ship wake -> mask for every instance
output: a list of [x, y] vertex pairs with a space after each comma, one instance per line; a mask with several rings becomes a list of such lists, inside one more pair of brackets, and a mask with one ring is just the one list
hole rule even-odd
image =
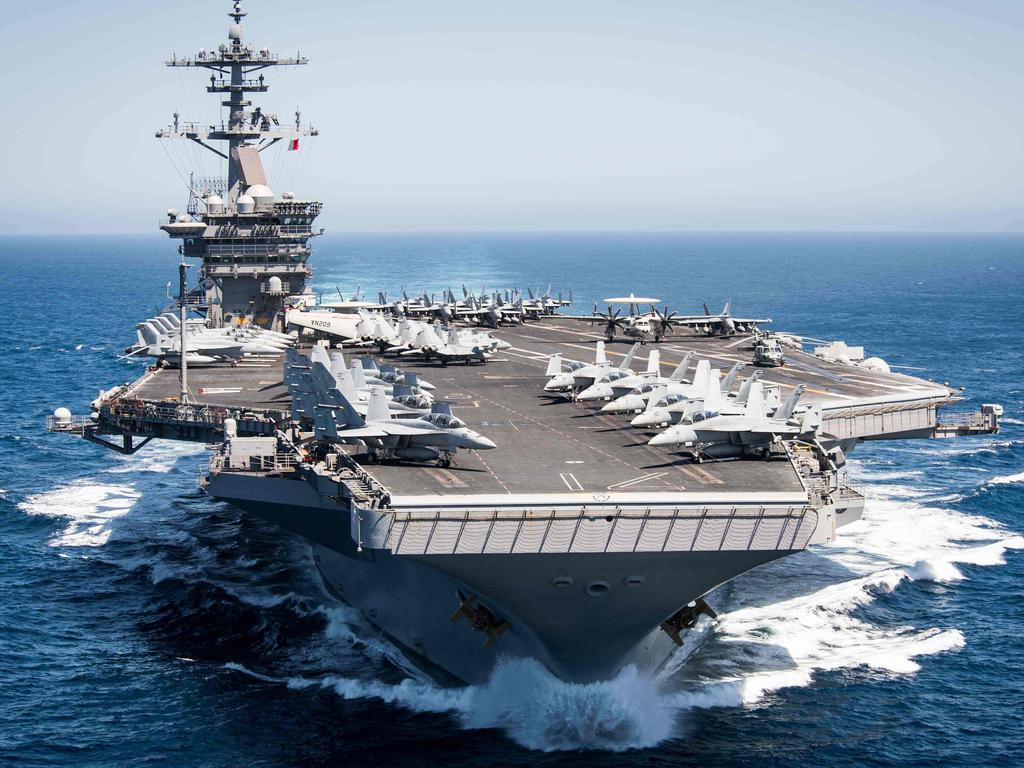
[[[131, 572], [145, 573], [163, 607], [147, 606], [146, 614], [160, 614], [146, 624], [178, 656], [205, 659], [227, 668], [225, 674], [243, 676], [295, 692], [330, 691], [347, 700], [377, 700], [406, 710], [449, 718], [466, 730], [494, 729], [526, 749], [545, 751], [643, 749], [699, 729], [703, 709], [767, 706], [787, 688], [807, 686], [831, 674], [830, 681], [914, 674], [925, 656], [956, 650], [965, 640], [956, 626], [910, 626], [901, 616], [900, 601], [905, 598], [925, 600], [970, 576], [970, 567], [1003, 564], [1007, 550], [1024, 547], [1024, 539], [989, 519], [959, 512], [922, 492], [920, 477], [856, 471], [869, 495], [865, 519], [842, 529], [840, 541], [764, 566], [714, 592], [708, 600], [720, 612], [717, 622], [703, 620], [665, 669], [653, 677], [628, 667], [612, 680], [590, 684], [565, 683], [532, 660], [502, 658], [485, 684], [443, 689], [407, 663], [399, 651], [375, 633], [354, 610], [333, 601], [322, 591], [308, 548], [300, 540], [246, 521], [239, 512], [193, 515], [195, 500], [181, 502], [165, 472], [191, 473], [195, 450], [174, 447], [162, 453], [118, 463], [106, 472], [24, 499], [23, 512], [60, 519], [49, 542], [56, 547], [90, 547], [95, 556]], [[131, 483], [118, 470], [139, 462]], [[996, 492], [1014, 488], [1016, 478], [990, 487]]]
[[[662, 673], [652, 677], [628, 667], [612, 680], [590, 684], [564, 683], [532, 660], [502, 659], [486, 683], [459, 689], [442, 689], [412, 670], [398, 683], [332, 674], [269, 677], [242, 667], [231, 668], [297, 689], [328, 688], [346, 699], [372, 698], [416, 712], [448, 713], [465, 729], [497, 729], [524, 748], [546, 751], [593, 749], [616, 751], [645, 748], [685, 734], [704, 708], [766, 706], [786, 688], [812, 685], [820, 675], [839, 672], [854, 677], [911, 675], [919, 669], [921, 658], [962, 648], [965, 638], [956, 627], [916, 627], [903, 623], [886, 602], [897, 590], [918, 588], [915, 583], [950, 585], [965, 578], [964, 565], [1001, 565], [1007, 550], [1024, 547], [1024, 540], [992, 520], [922, 503], [918, 487], [892, 484], [900, 478], [889, 477], [869, 487], [866, 519], [843, 529], [840, 543], [815, 549], [761, 568], [721, 588], [710, 600], [721, 612], [715, 624], [704, 621]], [[358, 637], [359, 629], [344, 622], [355, 619], [347, 614], [333, 619], [329, 631], [335, 636]]]

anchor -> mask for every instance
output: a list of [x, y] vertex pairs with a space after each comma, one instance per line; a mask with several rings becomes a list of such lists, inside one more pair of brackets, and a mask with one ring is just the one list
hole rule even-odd
[[464, 616], [474, 631], [485, 632], [488, 636], [484, 643], [484, 648], [490, 648], [509, 627], [509, 623], [505, 621], [499, 621], [489, 609], [477, 603], [476, 595], [465, 596], [461, 591], [457, 591], [456, 595], [459, 602], [459, 607], [451, 616], [451, 621], [457, 621]]
[[696, 624], [701, 614], [706, 614], [712, 619], [717, 618], [717, 614], [706, 602], [703, 598], [697, 598], [694, 602], [680, 609], [660, 625], [662, 630], [668, 635], [677, 646], [683, 646], [681, 631], [693, 628]]

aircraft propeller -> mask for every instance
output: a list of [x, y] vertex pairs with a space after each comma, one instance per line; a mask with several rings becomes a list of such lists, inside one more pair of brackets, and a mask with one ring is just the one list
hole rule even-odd
[[611, 340], [614, 339], [616, 330], [623, 331], [625, 326], [625, 320], [620, 317], [622, 311], [620, 307], [613, 310], [612, 306], [608, 304], [607, 313], [602, 313], [598, 312], [595, 303], [594, 315], [592, 319], [591, 324], [600, 320], [604, 320], [604, 333], [607, 339]]
[[677, 313], [670, 311], [667, 304], [664, 307], [664, 311], [660, 311], [656, 308], [652, 307], [653, 314], [655, 315], [653, 324], [654, 324], [655, 341], [660, 341], [663, 336], [672, 334], [676, 321]]

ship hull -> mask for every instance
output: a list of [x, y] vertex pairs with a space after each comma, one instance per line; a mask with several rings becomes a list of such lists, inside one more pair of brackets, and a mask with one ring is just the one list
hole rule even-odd
[[[773, 550], [485, 554], [397, 555], [385, 549], [359, 548], [349, 533], [348, 514], [336, 506], [323, 504], [321, 495], [305, 482], [271, 478], [254, 479], [227, 473], [210, 477], [207, 491], [245, 511], [303, 536], [313, 547], [315, 563], [329, 592], [356, 608], [421, 667], [442, 682], [482, 683], [502, 656], [535, 658], [561, 679], [580, 683], [608, 679], [628, 664], [650, 672], [657, 669], [679, 646], [660, 626], [678, 610], [718, 586], [755, 567], [799, 550]], [[493, 640], [485, 627], [475, 629], [470, 614], [456, 615], [461, 604], [472, 597], [471, 609], [485, 608], [492, 622]]]
[[[609, 679], [631, 663], [644, 671], [655, 672], [679, 647], [660, 625], [680, 608], [751, 568], [786, 555], [789, 551], [541, 555], [409, 557], [376, 551], [370, 558], [352, 557], [314, 544], [317, 566], [330, 592], [357, 608], [434, 678], [470, 683], [484, 682], [501, 656], [536, 658], [560, 679], [582, 683]], [[455, 615], [462, 601], [472, 596], [498, 621], [509, 626], [491, 643], [487, 631], [473, 628], [468, 618]], [[608, 585], [607, 590], [594, 595], [594, 584]]]

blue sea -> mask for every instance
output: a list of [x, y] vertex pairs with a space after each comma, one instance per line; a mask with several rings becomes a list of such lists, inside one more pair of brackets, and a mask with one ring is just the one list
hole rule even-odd
[[771, 766], [1020, 765], [1024, 746], [1024, 235], [713, 234], [330, 235], [315, 242], [315, 287], [327, 297], [364, 291], [529, 286], [575, 291], [578, 311], [609, 294], [652, 294], [686, 314], [731, 300], [734, 313], [771, 316], [778, 328], [819, 338], [841, 338], [918, 375], [965, 387], [964, 408], [995, 401], [1006, 407], [1001, 434], [973, 439], [876, 444], [858, 447], [849, 469], [869, 498], [864, 520], [842, 530], [839, 540], [752, 572], [713, 595], [720, 620], [687, 643], [689, 653], [652, 680], [629, 669], [605, 684], [563, 684], [529, 661], [504, 661], [485, 685], [444, 690], [414, 670], [352, 610], [325, 594], [304, 541], [204, 496], [196, 485], [207, 458], [202, 445], [154, 444], [128, 458], [43, 430], [44, 417], [61, 404], [83, 414], [99, 390], [137, 377], [145, 363], [118, 357], [134, 336], [133, 325], [165, 305], [165, 283], [175, 278], [175, 245], [160, 236], [2, 238], [0, 294], [5, 318], [0, 369], [0, 766], [20, 766], [615, 765]]

